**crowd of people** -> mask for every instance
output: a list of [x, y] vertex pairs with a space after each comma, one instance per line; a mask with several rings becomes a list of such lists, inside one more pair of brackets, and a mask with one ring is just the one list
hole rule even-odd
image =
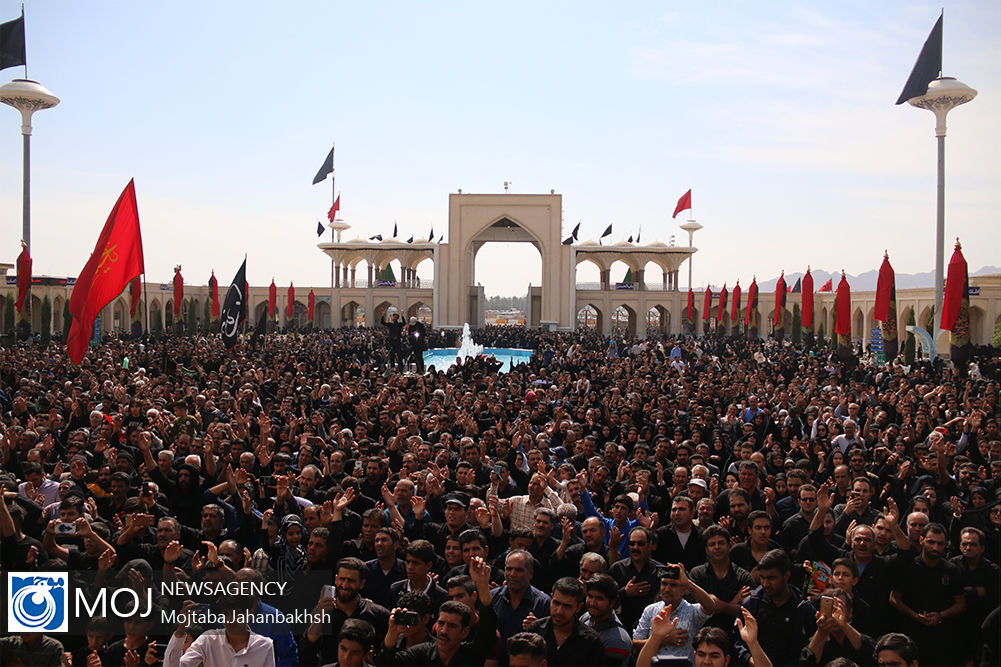
[[[21, 632], [0, 637], [0, 665], [152, 666], [159, 665], [596, 665], [988, 665], [1001, 663], [998, 626], [1001, 541], [1001, 363], [996, 350], [983, 350], [969, 369], [945, 361], [885, 364], [866, 354], [847, 366], [828, 350], [740, 337], [637, 339], [500, 327], [476, 331], [477, 343], [535, 350], [531, 361], [500, 374], [490, 358], [464, 360], [449, 369], [402, 367], [404, 338], [421, 347], [446, 346], [455, 336], [392, 321], [385, 327], [270, 335], [227, 352], [215, 337], [101, 341], [76, 368], [58, 346], [27, 345], [0, 350], [0, 564], [5, 572], [64, 572], [88, 600], [113, 590], [151, 591], [152, 612], [138, 605], [123, 614], [71, 614], [68, 633]], [[258, 594], [194, 587], [192, 596], [165, 595], [163, 583], [255, 583]], [[198, 610], [219, 612], [218, 623], [198, 623]]]

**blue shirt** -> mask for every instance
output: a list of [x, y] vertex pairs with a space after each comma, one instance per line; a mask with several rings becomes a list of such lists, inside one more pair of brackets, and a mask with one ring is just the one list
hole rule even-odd
[[497, 629], [501, 637], [501, 645], [506, 647], [506, 640], [510, 637], [523, 631], [523, 620], [531, 613], [540, 619], [550, 615], [550, 596], [532, 586], [529, 587], [517, 608], [513, 607], [507, 584], [491, 591], [492, 595], [492, 605], [497, 617]]
[[294, 667], [299, 664], [297, 645], [286, 622], [275, 620], [281, 612], [276, 608], [260, 601], [251, 618], [259, 619], [263, 616], [271, 617], [269, 619], [250, 623], [250, 627], [253, 632], [273, 640], [276, 667]]
[[[605, 525], [604, 543], [608, 546], [611, 529], [615, 524], [614, 519], [604, 517], [593, 504], [589, 489], [584, 488], [580, 496], [581, 506], [584, 512], [588, 516], [593, 516], [599, 518]], [[620, 558], [629, 558], [628, 539], [629, 532], [636, 527], [641, 526], [637, 518], [627, 522], [623, 537], [618, 549], [620, 554]], [[644, 500], [639, 502], [639, 507], [645, 511], [648, 511], [647, 502]]]

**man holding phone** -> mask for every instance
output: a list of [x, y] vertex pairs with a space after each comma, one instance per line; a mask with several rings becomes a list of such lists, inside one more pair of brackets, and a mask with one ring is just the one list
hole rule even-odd
[[[660, 592], [660, 600], [645, 608], [633, 634], [633, 648], [639, 650], [650, 636], [653, 618], [663, 609], [670, 607], [670, 617], [674, 623], [674, 629], [663, 637], [657, 657], [661, 659], [685, 659], [694, 663], [694, 650], [692, 639], [696, 633], [715, 612], [719, 601], [715, 596], [708, 593], [688, 578], [683, 564], [667, 564], [661, 569]], [[685, 600], [686, 593], [694, 600], [694, 604]]]

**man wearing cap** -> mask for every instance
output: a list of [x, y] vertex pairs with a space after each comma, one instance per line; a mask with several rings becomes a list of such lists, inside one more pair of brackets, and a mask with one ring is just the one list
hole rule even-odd
[[445, 519], [444, 523], [436, 523], [425, 520], [424, 516], [418, 517], [416, 513], [414, 523], [410, 533], [421, 536], [433, 544], [437, 553], [444, 553], [445, 543], [449, 537], [457, 538], [466, 527], [469, 506], [467, 497], [464, 493], [454, 492], [443, 496], [444, 514]]

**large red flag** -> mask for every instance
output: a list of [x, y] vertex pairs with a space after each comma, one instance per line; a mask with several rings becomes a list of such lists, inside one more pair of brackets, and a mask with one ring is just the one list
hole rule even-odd
[[220, 308], [219, 299], [218, 282], [214, 274], [214, 270], [213, 270], [210, 277], [209, 283], [211, 303], [211, 317], [213, 321], [219, 319]]
[[717, 322], [722, 323], [726, 313], [728, 293], [725, 282], [721, 292], [717, 312]]
[[268, 314], [269, 318], [273, 318], [275, 312], [276, 306], [277, 288], [275, 283], [273, 279], [269, 287], [268, 306]]
[[181, 266], [179, 265], [175, 267], [175, 274], [173, 280], [173, 314], [176, 321], [181, 309], [184, 291], [184, 286], [183, 277], [181, 273]]
[[17, 299], [15, 303], [15, 307], [18, 314], [22, 313], [23, 303], [31, 285], [32, 273], [32, 259], [28, 251], [27, 245], [22, 241], [22, 250], [17, 259]]
[[336, 217], [337, 212], [339, 212], [340, 204], [340, 198], [339, 193], [332, 206], [329, 210], [327, 215], [329, 222], [334, 222]]
[[79, 276], [73, 289], [69, 305], [72, 321], [67, 340], [67, 352], [74, 364], [80, 364], [92, 333], [93, 323], [99, 311], [122, 292], [130, 280], [144, 273], [143, 251], [134, 184], [131, 180], [116, 203], [101, 233], [94, 250]]
[[779, 327], [784, 325], [784, 312], [786, 301], [786, 282], [784, 279], [784, 270], [783, 270], [776, 284], [775, 293], [775, 300], [773, 318], [773, 326]]
[[692, 288], [690, 287], [688, 295], [687, 304], [686, 317], [690, 322], [693, 318], [694, 298], [694, 294]]
[[961, 250], [961, 246], [957, 239], [954, 252], [949, 262], [944, 297], [942, 304], [942, 312], [940, 328], [944, 330], [952, 331], [960, 312], [968, 277], [968, 269], [966, 260]]
[[757, 306], [757, 300], [758, 288], [756, 282], [756, 278], [754, 278], [748, 292], [748, 302], [744, 321], [745, 325], [750, 325], [751, 319], [751, 313]]
[[294, 286], [290, 281], [290, 285], [288, 289], [286, 314], [286, 318], [290, 320], [293, 316], [294, 311], [295, 293]]
[[130, 318], [134, 318], [137, 307], [141, 299], [141, 295], [142, 285], [141, 281], [136, 278], [131, 281], [130, 294], [131, 303], [130, 310]]
[[833, 291], [833, 277], [824, 283], [819, 290], [819, 292], [829, 292]]
[[315, 295], [313, 290], [311, 289], [309, 293], [308, 300], [308, 320], [313, 323], [314, 317], [315, 299]]
[[878, 274], [873, 317], [874, 321], [886, 322], [888, 318], [889, 309], [894, 283], [895, 274], [893, 269], [889, 262], [887, 253], [884, 253], [884, 257]]
[[741, 298], [741, 290], [738, 279], [732, 294], [732, 310], [731, 319], [734, 324], [738, 323], [741, 304], [740, 300]]
[[813, 324], [813, 300], [814, 282], [809, 267], [802, 281], [802, 308], [801, 312], [802, 320], [802, 326], [807, 329], [812, 328]]
[[711, 316], [711, 309], [712, 293], [710, 287], [707, 285], [705, 293], [703, 315], [703, 320], [709, 320]]
[[836, 323], [835, 331], [838, 335], [851, 336], [851, 290], [843, 271], [837, 290], [837, 300]]
[[691, 188], [686, 193], [679, 198], [672, 218], [676, 219], [678, 213], [691, 208]]

